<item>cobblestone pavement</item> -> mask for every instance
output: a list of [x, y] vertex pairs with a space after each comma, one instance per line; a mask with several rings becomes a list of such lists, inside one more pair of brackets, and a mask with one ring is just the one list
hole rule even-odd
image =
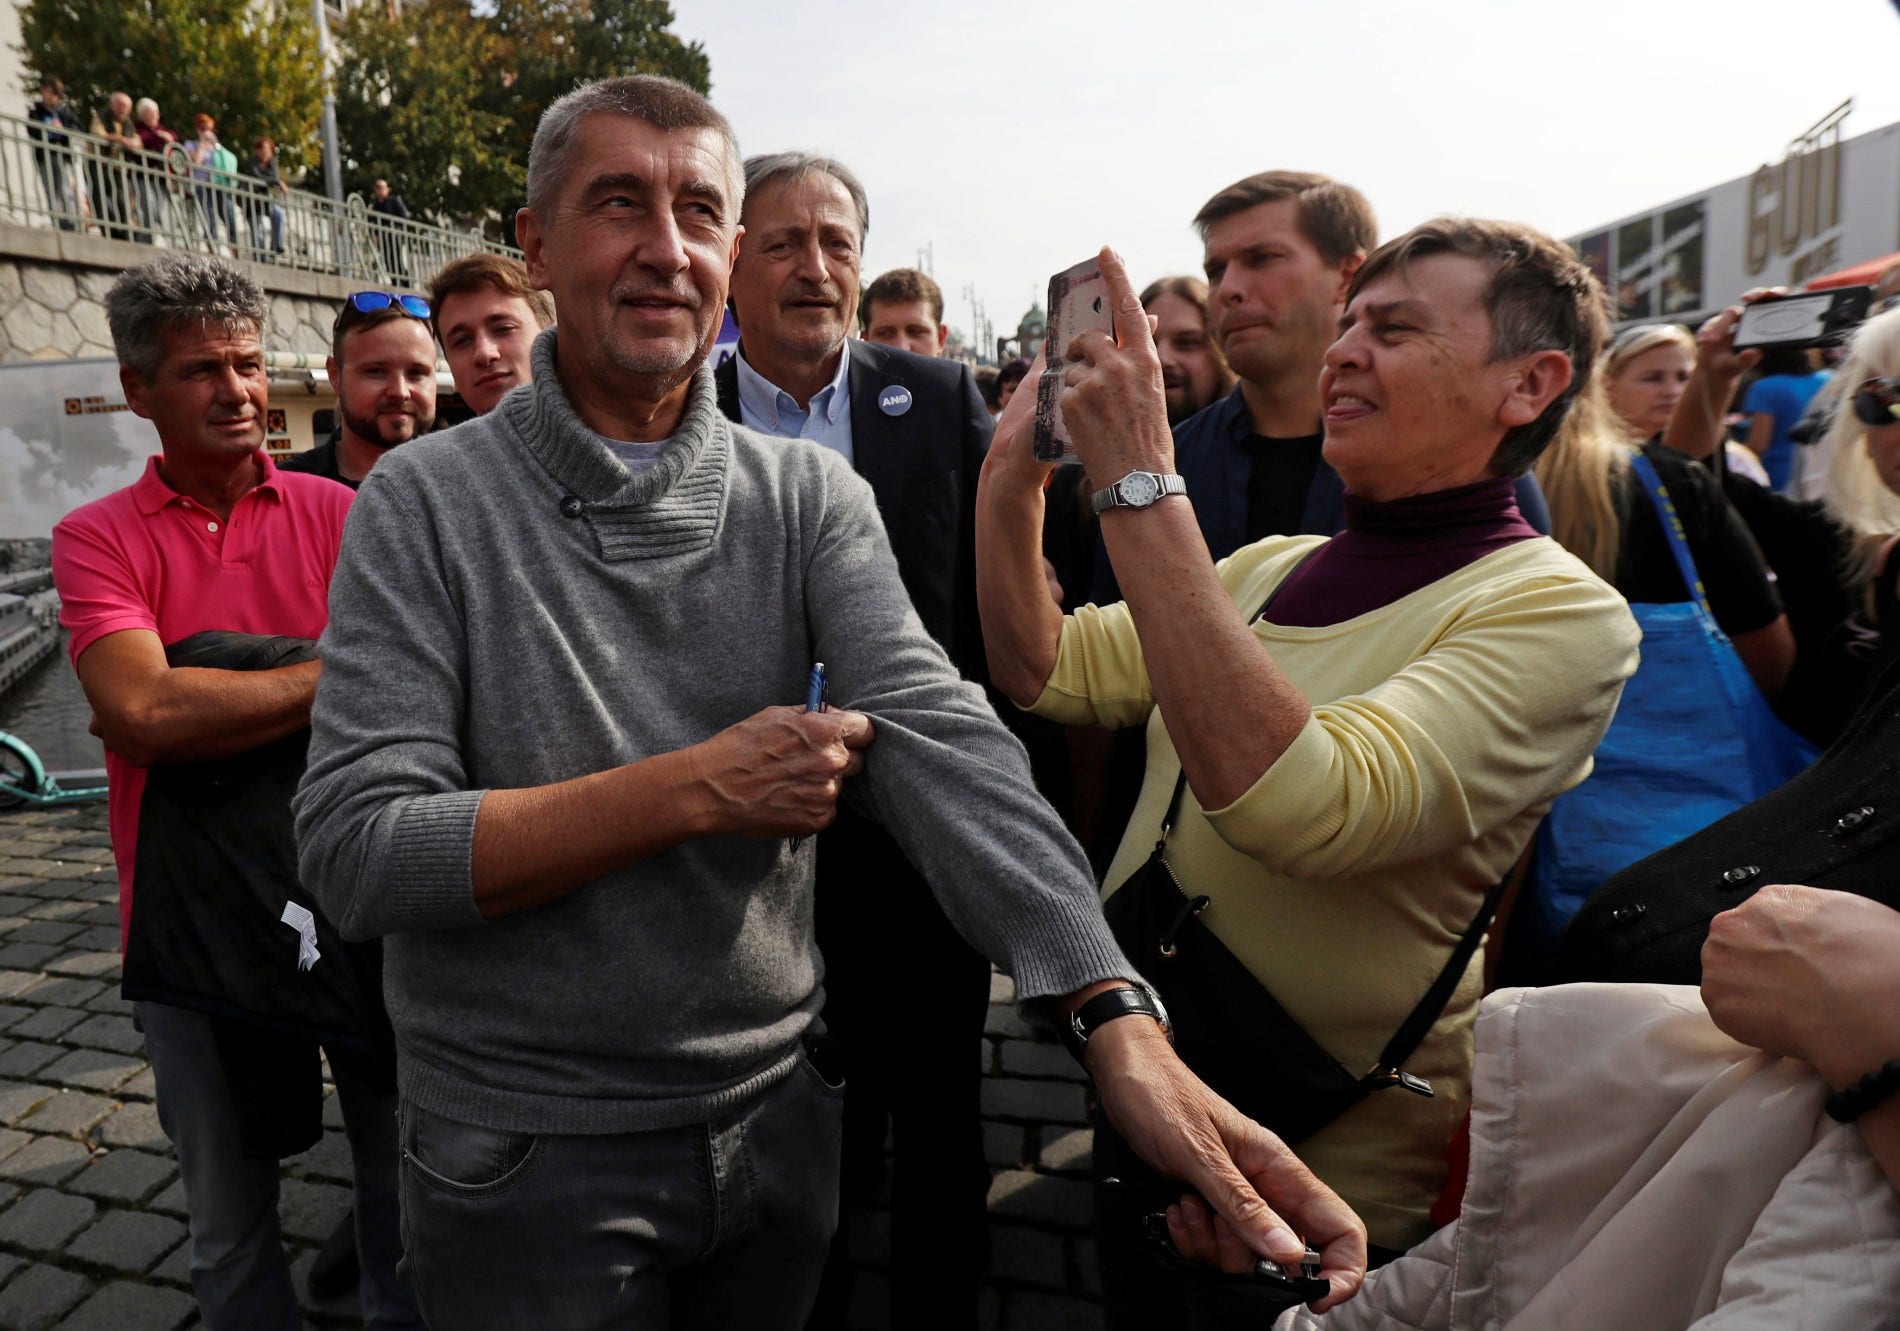
[[[156, 1120], [152, 1077], [128, 1005], [120, 998], [116, 887], [103, 804], [0, 814], [0, 1331], [173, 1331], [200, 1325], [188, 1284], [183, 1195], [171, 1149]], [[993, 1256], [983, 1310], [984, 1331], [1098, 1331], [1099, 1295], [1087, 1236], [1089, 1143], [1080, 1073], [1064, 1051], [1024, 1025], [1013, 1007], [1013, 985], [998, 975], [982, 1047], [984, 1140], [994, 1177], [990, 1197]], [[348, 1205], [349, 1156], [332, 1096], [320, 1145], [285, 1163], [280, 1213], [299, 1292], [316, 1249]], [[882, 1290], [889, 1215], [872, 1211], [854, 1229], [866, 1273], [852, 1331], [882, 1327], [866, 1308]], [[320, 1305], [306, 1301], [307, 1316], [318, 1329], [360, 1326], [353, 1301]]]

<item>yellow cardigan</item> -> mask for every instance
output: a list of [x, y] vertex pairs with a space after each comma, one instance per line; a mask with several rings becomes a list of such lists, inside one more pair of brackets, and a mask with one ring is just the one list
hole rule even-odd
[[[1492, 886], [1513, 866], [1553, 798], [1582, 781], [1636, 659], [1640, 634], [1621, 596], [1550, 539], [1534, 539], [1495, 552], [1389, 605], [1323, 629], [1254, 625], [1283, 672], [1314, 706], [1309, 722], [1282, 756], [1231, 806], [1203, 812], [1189, 788], [1167, 854], [1186, 891], [1213, 899], [1201, 919], [1320, 1044], [1354, 1072], [1367, 1070], [1436, 976]], [[1373, 1244], [1405, 1249], [1429, 1233], [1428, 1210], [1445, 1182], [1444, 1148], [1467, 1110], [1472, 1056], [1471, 1026], [1481, 992], [1481, 955], [1407, 1069], [1432, 1081], [1433, 1100], [1398, 1090], [1379, 1091], [1300, 1145], [1299, 1155], [1367, 1221]], [[1122, 605], [1082, 607], [1064, 621], [1057, 665], [1032, 711], [1065, 724], [1147, 725], [1148, 765], [1139, 802], [1106, 880], [1111, 895], [1150, 853], [1180, 766], [1152, 690], [1133, 620]], [[1321, 537], [1268, 538], [1220, 563], [1222, 585], [1248, 615]]]

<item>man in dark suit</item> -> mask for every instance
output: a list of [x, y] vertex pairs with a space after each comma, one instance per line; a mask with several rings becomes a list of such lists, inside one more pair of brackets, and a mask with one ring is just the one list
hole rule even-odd
[[[853, 339], [868, 208], [862, 187], [847, 167], [827, 157], [785, 152], [748, 160], [741, 243], [730, 283], [741, 348], [717, 372], [720, 405], [729, 417], [761, 431], [839, 450], [871, 485], [905, 585], [923, 624], [969, 679], [986, 678], [974, 586], [974, 494], [992, 423], [968, 367]], [[979, 1124], [980, 1067], [975, 1057], [988, 1007], [989, 965], [954, 933], [925, 882], [886, 833], [840, 806], [838, 821], [818, 838], [817, 935], [825, 963], [826, 1026], [843, 1044], [848, 1082], [841, 1219], [811, 1327], [842, 1327], [850, 1288], [849, 1213], [878, 1191], [887, 1123], [893, 1141], [892, 1326], [974, 1328], [977, 1292], [987, 1263], [986, 1198], [988, 1179]]]

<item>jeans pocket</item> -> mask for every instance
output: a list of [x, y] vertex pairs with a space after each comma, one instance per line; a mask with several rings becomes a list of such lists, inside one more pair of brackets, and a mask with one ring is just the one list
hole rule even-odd
[[846, 1079], [842, 1064], [842, 1050], [836, 1042], [822, 1036], [806, 1042], [800, 1049], [797, 1062], [798, 1075], [804, 1075], [822, 1094], [841, 1098], [846, 1092]]
[[451, 1120], [404, 1101], [402, 1108], [402, 1157], [419, 1180], [448, 1195], [467, 1198], [486, 1196], [507, 1190], [527, 1176], [539, 1156], [542, 1139], [534, 1134], [505, 1132]]

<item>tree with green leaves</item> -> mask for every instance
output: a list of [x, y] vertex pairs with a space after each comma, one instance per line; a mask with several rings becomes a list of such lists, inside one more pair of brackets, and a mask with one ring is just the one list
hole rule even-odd
[[58, 75], [83, 119], [116, 90], [157, 101], [166, 124], [188, 137], [191, 119], [202, 112], [216, 120], [221, 141], [242, 157], [255, 137], [267, 135], [277, 142], [284, 169], [289, 173], [316, 161], [323, 85], [322, 61], [307, 6], [285, 3], [265, 7], [246, 0], [25, 0], [18, 8], [28, 96], [35, 95], [41, 74]]
[[584, 81], [635, 73], [666, 75], [704, 94], [710, 92], [710, 63], [701, 42], [687, 43], [669, 29], [676, 16], [665, 0], [497, 0], [491, 21], [505, 51], [505, 75], [487, 84], [488, 105], [509, 119], [513, 144], [524, 161], [539, 117], [549, 104]]
[[465, 0], [421, 0], [392, 17], [381, 5], [358, 5], [334, 31], [343, 55], [335, 89], [344, 188], [367, 194], [374, 178], [386, 178], [414, 212], [441, 220], [488, 225], [517, 208], [525, 186], [526, 154], [514, 151], [508, 118], [492, 109], [487, 86], [500, 80], [505, 48], [489, 20], [473, 13]]

